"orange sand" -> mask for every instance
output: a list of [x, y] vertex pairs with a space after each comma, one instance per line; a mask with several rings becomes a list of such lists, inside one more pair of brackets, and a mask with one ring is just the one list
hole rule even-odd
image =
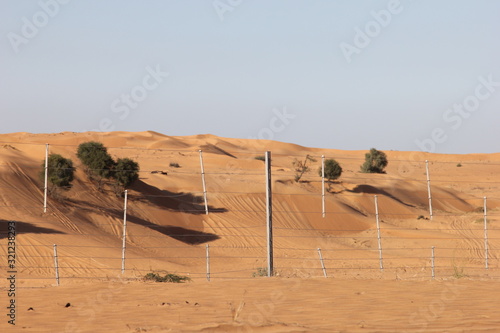
[[[366, 152], [309, 148], [279, 142], [220, 138], [210, 135], [172, 137], [153, 132], [71, 133], [55, 134], [16, 133], [0, 135], [0, 207], [2, 258], [6, 255], [5, 221], [18, 220], [18, 309], [16, 329], [8, 325], [6, 315], [0, 323], [0, 331], [53, 332], [336, 332], [447, 332], [500, 331], [498, 308], [494, 302], [498, 297], [498, 269], [500, 185], [500, 154], [446, 155], [386, 151], [389, 161], [387, 174], [365, 174], [357, 172]], [[123, 202], [107, 185], [102, 193], [87, 178], [75, 154], [77, 145], [90, 139], [104, 142], [113, 157], [131, 157], [141, 164], [140, 180], [129, 189], [126, 282], [120, 282]], [[73, 188], [62, 195], [66, 198], [62, 203], [49, 198], [48, 213], [43, 213], [43, 188], [38, 176], [45, 152], [45, 143], [50, 143], [50, 151], [73, 159], [77, 170]], [[258, 268], [266, 266], [265, 193], [264, 163], [254, 158], [272, 150], [275, 263], [277, 278], [251, 278]], [[326, 197], [326, 218], [321, 215], [321, 180], [317, 174], [321, 155], [336, 159], [345, 170]], [[139, 279], [152, 269], [190, 275], [192, 282], [181, 285], [144, 282]], [[384, 255], [384, 271], [379, 270], [373, 195], [378, 195]], [[293, 158], [303, 159], [307, 153], [317, 158], [300, 183], [293, 182]], [[488, 197], [489, 269], [485, 271], [482, 214], [483, 195]], [[198, 149], [203, 149], [210, 213], [204, 214]], [[434, 220], [417, 220], [417, 216], [429, 217], [425, 165], [426, 158], [430, 161], [434, 214]], [[54, 287], [52, 244], [58, 244], [61, 270], [61, 286]], [[210, 244], [212, 281], [205, 281], [205, 244]], [[436, 280], [430, 280], [430, 246], [436, 246]], [[325, 280], [318, 259], [317, 247], [322, 249], [329, 277]], [[2, 279], [2, 302], [7, 303], [6, 280]], [[180, 168], [169, 167], [170, 162], [180, 163]]]

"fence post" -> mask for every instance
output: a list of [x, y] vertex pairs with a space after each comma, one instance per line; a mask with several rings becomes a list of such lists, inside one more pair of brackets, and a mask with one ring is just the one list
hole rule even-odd
[[426, 167], [427, 186], [428, 192], [429, 208], [430, 216], [430, 220], [434, 219], [433, 218], [432, 198], [431, 192], [430, 177], [429, 171], [428, 160], [425, 161]]
[[326, 156], [322, 155], [322, 217], [324, 218], [326, 214], [325, 207], [325, 157]]
[[265, 155], [266, 177], [266, 213], [267, 235], [267, 271], [268, 277], [273, 276], [273, 247], [272, 224], [272, 197], [271, 166], [271, 151], [266, 151]]
[[431, 271], [432, 279], [436, 278], [435, 277], [435, 248], [433, 245], [431, 248]]
[[121, 273], [123, 274], [125, 270], [125, 261], [126, 241], [126, 236], [127, 216], [127, 208], [128, 194], [128, 190], [125, 190], [124, 195], [124, 209], [123, 226], [122, 247], [122, 256], [121, 269]]
[[323, 272], [325, 278], [327, 278], [327, 274], [322, 255], [321, 250], [320, 248], [317, 248], [318, 253], [319, 257]]
[[383, 271], [383, 259], [382, 255], [381, 236], [380, 229], [379, 216], [378, 203], [378, 199], [377, 195], [374, 196], [375, 206], [376, 220], [377, 232], [378, 246], [379, 252], [380, 270]]
[[46, 213], [47, 209], [47, 202], [48, 182], [48, 163], [49, 149], [49, 145], [47, 142], [45, 152], [45, 161], [44, 180], [44, 213]]
[[484, 197], [484, 237], [485, 257], [485, 269], [488, 269], [488, 238], [487, 219], [487, 197]]
[[53, 245], [54, 255], [54, 263], [55, 271], [56, 283], [58, 287], [60, 285], [59, 276], [58, 256], [57, 251], [57, 245], [55, 244]]
[[210, 245], [206, 244], [206, 257], [207, 273], [206, 272], [207, 281], [210, 281], [210, 257], [209, 246]]
[[205, 176], [203, 160], [202, 154], [202, 150], [199, 150], [200, 161], [201, 171], [202, 180], [203, 192], [204, 199], [205, 211], [206, 215], [208, 215], [207, 193], [206, 186]]

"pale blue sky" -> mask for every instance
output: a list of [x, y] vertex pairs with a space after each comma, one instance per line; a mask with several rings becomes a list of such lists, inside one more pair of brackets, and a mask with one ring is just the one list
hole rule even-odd
[[[240, 138], [259, 137], [317, 147], [345, 149], [422, 150], [445, 153], [499, 152], [500, 96], [500, 0], [407, 0], [395, 1], [313, 0], [146, 0], [0, 0], [0, 106], [2, 114], [0, 133], [24, 131], [37, 133], [102, 129], [133, 131], [153, 130], [170, 135], [212, 134]], [[348, 44], [357, 51], [346, 58], [340, 46]], [[466, 103], [471, 111], [446, 111], [455, 105]], [[149, 76], [156, 68], [161, 72], [158, 81]], [[133, 93], [136, 99], [126, 103], [121, 97]], [[359, 32], [368, 30], [371, 36], [360, 37]], [[289, 114], [282, 120], [275, 114]], [[372, 12], [379, 13], [379, 23]]]

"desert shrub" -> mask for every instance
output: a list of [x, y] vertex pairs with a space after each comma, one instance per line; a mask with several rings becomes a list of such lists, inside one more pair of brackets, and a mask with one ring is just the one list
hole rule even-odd
[[174, 162], [170, 162], [169, 166], [172, 167], [176, 168], [180, 168], [180, 165], [178, 163]]
[[[47, 172], [48, 178], [48, 182], [54, 186], [61, 188], [67, 188], [71, 187], [71, 183], [74, 178], [74, 171], [73, 162], [69, 159], [67, 159], [62, 156], [58, 154], [50, 154], [48, 158], [48, 168]], [[44, 182], [45, 176], [45, 160], [42, 164], [42, 169], [40, 173], [40, 177]]]
[[459, 267], [454, 264], [453, 265], [453, 271], [454, 269], [453, 277], [457, 279], [462, 279], [460, 278], [468, 277], [468, 275], [464, 272], [464, 268], [463, 267]]
[[254, 160], [255, 159], [256, 160], [265, 161], [265, 156], [263, 155], [258, 155], [260, 156], [255, 156]]
[[96, 177], [98, 181], [102, 178], [110, 179], [113, 175], [113, 168], [115, 167], [115, 163], [113, 159], [109, 154], [106, 147], [100, 142], [90, 141], [92, 142], [88, 142], [80, 144], [77, 151], [77, 156], [84, 165], [85, 165], [87, 174], [91, 177]]
[[131, 159], [129, 158], [121, 158], [117, 160], [113, 174], [113, 176], [116, 180], [119, 185], [125, 188], [131, 185], [135, 181], [137, 180], [139, 176], [138, 171], [139, 173], [139, 164]]
[[[326, 160], [325, 161], [325, 178], [329, 181], [337, 179], [341, 176], [343, 170], [342, 169], [340, 165], [336, 160], [332, 159], [328, 159]], [[320, 167], [318, 171], [319, 176], [322, 177], [322, 168]]]
[[473, 210], [473, 212], [478, 213], [484, 213], [484, 208], [485, 207], [481, 206], [476, 208]]
[[462, 167], [462, 165], [463, 164], [459, 163], [455, 166], [460, 167]]
[[258, 267], [256, 272], [252, 273], [253, 277], [259, 277], [268, 276], [268, 271], [267, 267]]
[[[331, 189], [331, 181], [337, 179], [341, 176], [343, 170], [337, 161], [333, 159], [327, 159], [325, 162], [325, 166], [324, 175], [327, 180], [328, 187], [327, 189], [330, 193]], [[323, 176], [321, 167], [319, 167], [318, 172], [319, 176], [321, 177]]]
[[181, 276], [176, 274], [168, 273], [163, 276], [159, 275], [161, 274], [150, 272], [152, 273], [148, 273], [144, 276], [144, 280], [149, 281], [162, 282], [181, 283], [192, 280], [189, 277], [185, 276]]
[[295, 182], [299, 182], [303, 175], [305, 173], [310, 171], [310, 167], [307, 164], [307, 162], [316, 162], [316, 160], [312, 157], [310, 155], [306, 155], [305, 159], [303, 161], [295, 159], [292, 163], [294, 167], [295, 174], [294, 178]]
[[384, 169], [388, 164], [387, 157], [385, 153], [374, 148], [372, 148], [369, 152], [365, 154], [365, 161], [361, 167], [361, 172], [368, 173], [385, 173]]

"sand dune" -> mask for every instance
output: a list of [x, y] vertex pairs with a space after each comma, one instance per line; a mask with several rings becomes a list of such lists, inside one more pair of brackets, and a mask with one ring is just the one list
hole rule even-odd
[[[4, 245], [6, 221], [18, 221], [19, 288], [44, 287], [36, 290], [20, 289], [18, 322], [29, 332], [61, 331], [72, 317], [80, 331], [151, 332], [183, 331], [190, 332], [242, 331], [271, 332], [354, 331], [402, 331], [417, 332], [423, 328], [434, 331], [463, 327], [467, 332], [482, 329], [499, 330], [498, 315], [490, 304], [496, 294], [492, 285], [477, 280], [498, 278], [499, 222], [500, 154], [447, 155], [387, 151], [389, 162], [386, 174], [366, 174], [358, 172], [366, 152], [311, 148], [273, 141], [222, 138], [211, 135], [175, 137], [154, 132], [66, 133], [52, 134], [17, 133], [0, 135], [0, 239]], [[113, 157], [131, 157], [141, 164], [140, 178], [128, 191], [127, 263], [124, 278], [134, 281], [126, 284], [114, 281], [121, 278], [121, 250], [123, 226], [123, 200], [107, 185], [102, 192], [86, 176], [76, 156], [76, 146], [91, 139], [103, 142]], [[39, 176], [47, 142], [51, 151], [72, 159], [78, 169], [72, 189], [62, 193], [63, 199], [49, 198], [47, 213], [43, 214], [43, 185]], [[251, 278], [262, 267], [266, 267], [265, 190], [264, 163], [254, 157], [263, 155], [266, 150], [272, 151], [275, 265], [278, 278]], [[83, 294], [93, 295], [106, 288], [103, 279], [113, 280], [112, 286], [120, 291], [103, 304], [100, 320], [88, 321], [76, 314], [82, 311]], [[447, 304], [438, 316], [422, 320], [412, 315], [433, 301], [445, 286], [458, 278], [465, 278], [457, 285], [461, 294]], [[317, 174], [321, 156], [337, 159], [345, 171], [325, 195], [326, 217], [322, 216], [321, 179]], [[154, 270], [188, 274], [194, 281], [183, 286], [161, 285], [139, 282], [143, 275]], [[274, 290], [282, 290], [287, 300], [276, 302], [275, 310], [265, 315], [255, 315], [255, 303]], [[484, 270], [483, 214], [483, 196], [488, 196], [489, 270]], [[293, 160], [304, 159], [307, 154], [317, 157], [300, 183], [294, 182]], [[374, 199], [378, 198], [385, 269], [380, 271]], [[54, 287], [53, 244], [57, 244], [61, 257], [61, 287]], [[199, 161], [201, 148], [205, 166], [209, 215], [205, 214]], [[425, 166], [426, 158], [430, 163], [434, 216], [430, 221]], [[438, 263], [437, 280], [430, 281], [430, 249], [436, 247]], [[205, 282], [205, 252], [208, 243], [211, 253], [212, 283]], [[330, 279], [305, 279], [324, 275], [318, 260], [317, 247], [322, 249]], [[465, 312], [462, 303], [470, 295], [472, 312]], [[63, 302], [76, 303], [68, 309], [59, 309]], [[417, 289], [419, 295], [398, 297], [402, 292], [411, 295]], [[302, 287], [295, 289], [286, 287], [289, 282]], [[350, 305], [341, 309], [336, 299]], [[376, 294], [367, 291], [374, 283]], [[2, 332], [10, 328], [1, 322]], [[36, 311], [26, 312], [31, 305]], [[1, 245], [2, 256], [7, 248]]]

